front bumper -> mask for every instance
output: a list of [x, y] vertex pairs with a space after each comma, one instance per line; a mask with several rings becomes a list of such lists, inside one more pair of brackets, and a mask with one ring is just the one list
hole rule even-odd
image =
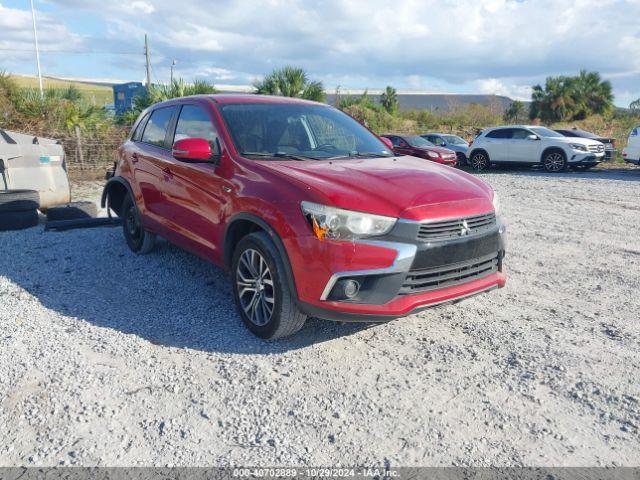
[[638, 159], [626, 158], [625, 156], [624, 161], [627, 163], [635, 164], [640, 166], [640, 159]]
[[[489, 229], [478, 234], [440, 241], [425, 242], [416, 240], [421, 223], [401, 220], [387, 236], [373, 240], [366, 240], [349, 244], [349, 252], [342, 251], [345, 242], [314, 242], [317, 248], [319, 243], [327, 250], [323, 253], [317, 251], [306, 258], [320, 260], [324, 255], [331, 262], [330, 274], [313, 273], [311, 280], [298, 285], [300, 308], [311, 316], [332, 320], [349, 321], [384, 321], [408, 315], [417, 311], [446, 303], [458, 301], [505, 285], [506, 281], [503, 264], [505, 248], [505, 228], [499, 222]], [[339, 284], [340, 280], [356, 280], [361, 287], [357, 295], [350, 300], [340, 296]], [[315, 265], [313, 260], [308, 260], [306, 267], [310, 274]], [[323, 279], [322, 287], [314, 289], [313, 284]]]
[[599, 154], [591, 153], [575, 153], [575, 150], [573, 156], [569, 160], [569, 164], [572, 166], [594, 166], [604, 161], [605, 157], [605, 153], [597, 153]]

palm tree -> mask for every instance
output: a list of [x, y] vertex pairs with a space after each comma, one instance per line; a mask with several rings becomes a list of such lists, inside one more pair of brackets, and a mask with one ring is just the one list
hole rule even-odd
[[380, 99], [382, 105], [388, 113], [393, 114], [397, 113], [398, 107], [397, 91], [391, 86], [387, 86], [385, 90], [381, 96], [381, 101]]
[[206, 94], [213, 94], [217, 92], [215, 86], [211, 83], [197, 79], [193, 84], [188, 84], [182, 79], [174, 79], [169, 84], [151, 85], [148, 89], [146, 95], [135, 97], [133, 101], [133, 111], [136, 115], [126, 115], [126, 118], [120, 119], [122, 123], [126, 124], [131, 123], [131, 119], [135, 120], [140, 112], [152, 105], [159, 102], [175, 98], [193, 95]]
[[272, 95], [302, 98], [320, 102], [324, 102], [326, 99], [322, 83], [318, 81], [310, 81], [305, 71], [301, 68], [286, 66], [282, 68], [274, 70], [270, 73], [261, 81], [256, 81], [254, 85], [257, 94]]
[[610, 81], [602, 81], [599, 72], [588, 72], [585, 70], [581, 70], [579, 75], [572, 80], [572, 87], [576, 104], [575, 120], [583, 119], [592, 114], [603, 114], [609, 111], [613, 108], [613, 100], [612, 87]]

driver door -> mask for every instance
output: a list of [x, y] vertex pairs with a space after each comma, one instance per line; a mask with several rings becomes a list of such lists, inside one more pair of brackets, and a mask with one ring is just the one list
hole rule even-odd
[[526, 163], [537, 163], [540, 159], [541, 149], [541, 142], [538, 140], [533, 140], [529, 138], [534, 133], [528, 130], [520, 128], [513, 128], [511, 138], [509, 142], [509, 158], [511, 162]]
[[164, 175], [165, 189], [169, 204], [172, 222], [177, 235], [176, 242], [183, 244], [186, 248], [217, 257], [221, 255], [220, 244], [222, 233], [221, 216], [232, 192], [231, 183], [217, 174], [218, 166], [214, 159], [220, 159], [220, 141], [212, 117], [204, 106], [193, 104], [183, 104], [178, 114], [172, 139], [172, 144], [179, 140], [190, 138], [204, 138], [210, 142], [212, 153], [212, 162], [198, 162], [184, 161], [173, 158]]

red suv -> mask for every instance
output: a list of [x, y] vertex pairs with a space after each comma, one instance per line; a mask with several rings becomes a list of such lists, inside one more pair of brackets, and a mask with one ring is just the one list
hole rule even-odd
[[382, 140], [347, 115], [327, 105], [287, 98], [250, 95], [212, 95], [175, 99], [152, 106], [141, 115], [119, 152], [119, 159], [103, 192], [102, 203], [123, 218], [124, 239], [134, 253], [148, 253], [158, 235], [230, 271], [235, 301], [242, 320], [253, 333], [264, 338], [281, 337], [299, 331], [308, 316], [345, 321], [385, 321], [443, 303], [455, 301], [505, 285], [503, 227], [496, 214], [497, 199], [491, 188], [478, 178], [450, 168], [408, 156], [396, 157]]
[[381, 136], [391, 142], [395, 154], [402, 155], [408, 155], [455, 167], [457, 164], [457, 156], [454, 151], [441, 147], [437, 146], [420, 136], [414, 135], [395, 135], [388, 134]]

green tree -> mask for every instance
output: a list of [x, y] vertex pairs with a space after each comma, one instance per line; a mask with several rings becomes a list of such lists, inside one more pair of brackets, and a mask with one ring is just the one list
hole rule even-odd
[[381, 96], [381, 103], [385, 110], [389, 113], [393, 115], [397, 114], [398, 108], [398, 104], [397, 93], [395, 89], [391, 86], [387, 86], [385, 90]]
[[603, 81], [598, 72], [588, 72], [582, 69], [578, 76], [571, 79], [571, 88], [575, 106], [573, 120], [580, 120], [594, 114], [605, 114], [613, 109], [613, 99], [612, 86], [609, 81]]
[[307, 73], [301, 68], [286, 66], [282, 68], [274, 70], [263, 78], [263, 80], [254, 82], [254, 86], [257, 94], [272, 95], [301, 98], [314, 101], [323, 102], [327, 100], [325, 95], [322, 82], [318, 81], [311, 81], [308, 77]]
[[546, 122], [569, 121], [580, 120], [595, 114], [605, 114], [613, 110], [613, 96], [610, 81], [603, 81], [598, 72], [589, 72], [582, 70], [578, 76], [570, 77], [563, 76], [547, 78], [544, 87], [537, 85], [533, 87], [532, 102], [530, 109], [530, 118], [539, 118]]
[[526, 116], [526, 111], [523, 102], [518, 100], [514, 100], [509, 107], [505, 112], [504, 116], [504, 120], [507, 122], [520, 123]]

